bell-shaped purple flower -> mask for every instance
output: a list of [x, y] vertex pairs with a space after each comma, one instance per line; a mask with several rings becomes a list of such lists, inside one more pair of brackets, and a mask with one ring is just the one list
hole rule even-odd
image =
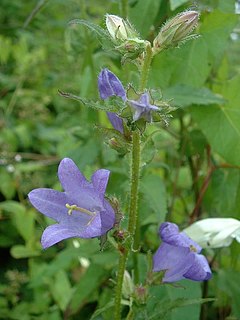
[[104, 234], [113, 227], [115, 220], [115, 214], [113, 209], [109, 203], [104, 197], [105, 192], [110, 172], [104, 169], [97, 170], [93, 175], [90, 182], [85, 178], [76, 165], [71, 159], [65, 158], [60, 162], [58, 170], [58, 177], [65, 192], [60, 192], [52, 189], [42, 188], [32, 190], [28, 196], [30, 201], [35, 208], [48, 217], [54, 219], [57, 223], [49, 226], [45, 229], [42, 235], [41, 241], [43, 248], [47, 248], [59, 242], [64, 239], [75, 237], [86, 238], [98, 237]]
[[202, 248], [195, 242], [191, 239], [183, 232], [179, 233], [179, 230], [177, 225], [173, 223], [165, 222], [160, 226], [159, 233], [162, 240], [162, 243], [155, 254], [153, 258], [153, 272], [162, 271], [166, 271], [163, 278], [163, 282], [173, 282], [178, 281], [184, 278], [197, 281], [201, 281], [210, 279], [212, 274], [206, 258], [200, 254]]
[[[100, 73], [98, 77], [98, 87], [101, 99], [105, 100], [106, 99], [112, 96], [117, 96], [121, 97], [123, 101], [126, 101], [126, 93], [124, 88], [120, 80], [110, 71], [106, 68], [100, 72]], [[123, 121], [119, 116], [114, 113], [110, 112], [107, 112], [108, 117], [113, 127], [120, 132], [123, 133]]]
[[134, 113], [133, 116], [133, 121], [136, 121], [141, 118], [145, 119], [148, 122], [152, 122], [152, 111], [158, 111], [159, 109], [157, 106], [153, 105], [150, 104], [150, 101], [149, 94], [146, 92], [141, 95], [139, 100], [135, 101], [136, 100], [128, 100], [128, 102], [130, 105]]

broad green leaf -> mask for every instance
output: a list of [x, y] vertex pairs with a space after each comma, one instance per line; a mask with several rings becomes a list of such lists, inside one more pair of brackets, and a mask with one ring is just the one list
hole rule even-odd
[[35, 214], [33, 210], [26, 210], [26, 208], [21, 204], [17, 202], [13, 201], [5, 201], [0, 204], [0, 208], [9, 212], [12, 220], [13, 225], [16, 227], [19, 233], [23, 238], [27, 243], [34, 235], [34, 224]]
[[59, 270], [55, 276], [51, 284], [50, 285], [50, 290], [56, 303], [57, 303], [63, 312], [66, 308], [72, 296], [72, 290], [70, 282], [65, 271], [61, 270]]
[[219, 270], [218, 274], [217, 275], [217, 284], [218, 288], [219, 288], [229, 296], [232, 298], [233, 314], [237, 317], [239, 317], [240, 313], [240, 307], [239, 300], [238, 298], [240, 294], [239, 279], [239, 271], [229, 269], [227, 270]]
[[228, 82], [223, 88], [221, 93], [228, 102], [224, 105], [217, 106], [215, 105], [207, 108], [191, 107], [190, 110], [192, 115], [195, 120], [211, 145], [214, 151], [218, 153], [230, 163], [235, 165], [239, 165], [240, 159], [240, 112], [239, 108], [240, 100], [240, 76], [238, 76]]
[[225, 13], [235, 13], [235, 7], [236, 1], [234, 0], [227, 0], [229, 1], [223, 0], [219, 0], [218, 3], [218, 9]]
[[[173, 301], [165, 302], [166, 303], [160, 305], [158, 311], [152, 312], [154, 313], [147, 318], [151, 320], [165, 319], [168, 313], [172, 311], [176, 312], [172, 319], [175, 320], [183, 320], [181, 319], [190, 320], [199, 319], [199, 311], [197, 315], [196, 311], [189, 313], [189, 310], [184, 312], [181, 312], [181, 308], [180, 310], [177, 308], [180, 308], [193, 305], [200, 305], [200, 304], [214, 301], [216, 299], [209, 298], [201, 299], [203, 298], [195, 299], [189, 299], [179, 298]], [[199, 306], [198, 309], [200, 310]]]
[[[173, 320], [199, 320], [200, 310], [200, 304], [206, 302], [215, 300], [213, 299], [201, 299], [201, 286], [199, 282], [195, 282], [187, 280], [183, 280], [179, 282], [179, 287], [173, 286], [170, 284], [168, 285], [152, 287], [150, 290], [151, 294], [151, 299], [149, 299], [147, 307], [149, 311], [150, 319], [155, 320], [159, 319], [164, 320], [164, 319]], [[154, 310], [154, 313], [151, 311]]]
[[140, 189], [146, 202], [147, 202], [156, 215], [159, 222], [163, 222], [165, 218], [165, 216], [167, 212], [167, 198], [166, 193], [165, 186], [160, 176], [147, 174], [143, 177], [140, 184]]
[[136, 5], [135, 5], [131, 8], [130, 9], [129, 16], [130, 20], [136, 28], [139, 33], [140, 33], [142, 37], [146, 37], [150, 31], [151, 26], [154, 24], [154, 20], [156, 17], [161, 4], [162, 0], [149, 0], [147, 1], [143, 0], [139, 0]]
[[186, 3], [190, 1], [188, 0], [170, 0], [170, 7], [173, 12], [176, 8], [177, 8]]
[[200, 33], [202, 36], [202, 41], [204, 41], [208, 49], [209, 54], [213, 63], [219, 60], [224, 51], [228, 49], [228, 45], [230, 34], [232, 31], [238, 20], [237, 16], [233, 14], [229, 14], [225, 13], [215, 10], [206, 16], [200, 28]]
[[141, 155], [141, 163], [143, 167], [147, 165], [147, 164], [151, 162], [155, 155], [157, 151], [155, 147], [153, 139], [149, 136], [142, 146]]
[[70, 301], [69, 308], [70, 309], [72, 314], [75, 314], [81, 307], [81, 306], [84, 302], [93, 292], [99, 288], [100, 284], [106, 276], [105, 274], [105, 270], [97, 265], [96, 264], [92, 264], [81, 278], [79, 281], [78, 285], [77, 285], [72, 297], [72, 300]]
[[164, 98], [169, 100], [172, 99], [171, 104], [173, 106], [181, 107], [181, 108], [189, 106], [193, 104], [201, 105], [218, 104], [222, 104], [225, 102], [223, 98], [219, 95], [215, 94], [212, 92], [207, 88], [195, 88], [190, 86], [182, 85], [175, 85], [177, 86], [170, 87], [163, 91]]
[[230, 169], [224, 168], [215, 171], [212, 177], [211, 182], [207, 191], [204, 201], [206, 207], [208, 212], [211, 212], [215, 216], [227, 218], [227, 217], [238, 218], [240, 214], [240, 170], [231, 168]]
[[162, 90], [171, 86], [182, 84], [194, 87], [202, 87], [208, 76], [210, 68], [208, 61], [208, 49], [206, 44], [201, 37], [190, 41], [178, 48], [171, 49], [167, 50], [156, 56], [153, 62], [152, 68], [150, 72], [150, 78], [151, 86], [156, 88], [160, 87]]

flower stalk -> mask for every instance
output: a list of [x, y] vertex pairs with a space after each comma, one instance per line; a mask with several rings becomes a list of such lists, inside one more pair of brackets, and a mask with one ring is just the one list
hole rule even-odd
[[[133, 248], [138, 248], [139, 244], [139, 237], [137, 236], [140, 231], [135, 229], [137, 225], [139, 229], [138, 216], [138, 202], [139, 184], [140, 170], [141, 148], [140, 149], [141, 141], [140, 131], [137, 129], [132, 132], [132, 139], [131, 162], [130, 193], [129, 214], [128, 227], [128, 231], [130, 235], [133, 239]], [[125, 248], [124, 252], [120, 255], [119, 262], [117, 278], [116, 290], [115, 295], [115, 303], [114, 320], [121, 320], [121, 302], [123, 281], [124, 273], [129, 252], [129, 248]], [[151, 45], [149, 44], [146, 49], [145, 57], [142, 69], [141, 75], [140, 86], [140, 90], [143, 91], [146, 85], [148, 77], [149, 69], [151, 64], [152, 58], [152, 54]], [[138, 279], [138, 259], [135, 253], [133, 257], [134, 264], [134, 268], [135, 284]]]

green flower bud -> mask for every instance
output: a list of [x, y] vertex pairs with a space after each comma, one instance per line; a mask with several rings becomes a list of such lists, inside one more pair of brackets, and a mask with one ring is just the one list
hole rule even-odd
[[128, 21], [126, 21], [120, 17], [115, 15], [111, 15], [107, 14], [106, 17], [106, 26], [112, 38], [118, 43], [119, 41], [122, 42], [126, 40], [133, 39], [138, 37], [137, 33]]
[[110, 15], [106, 14], [106, 26], [111, 37], [115, 45], [115, 49], [120, 52], [123, 56], [122, 62], [128, 59], [133, 60], [137, 58], [145, 49], [146, 45], [146, 41], [139, 38], [139, 34], [137, 32], [127, 19], [125, 20], [118, 16], [114, 15]]
[[124, 273], [123, 284], [122, 291], [123, 295], [125, 298], [129, 298], [133, 293], [134, 291], [134, 285], [131, 277], [129, 273], [125, 269]]
[[165, 25], [161, 28], [159, 33], [153, 42], [153, 53], [156, 54], [160, 52], [161, 50], [177, 46], [181, 43], [194, 37], [189, 34], [197, 27], [199, 17], [199, 13], [196, 11], [186, 11], [181, 13], [180, 13], [165, 23]]

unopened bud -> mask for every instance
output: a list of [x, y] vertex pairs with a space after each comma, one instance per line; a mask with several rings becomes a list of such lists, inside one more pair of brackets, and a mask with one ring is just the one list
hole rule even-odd
[[146, 45], [146, 41], [142, 40], [139, 36], [137, 32], [127, 19], [125, 20], [118, 16], [114, 15], [110, 15], [106, 14], [106, 26], [110, 35], [112, 39], [115, 44], [115, 49], [120, 52], [123, 56], [122, 63], [127, 59], [136, 59], [145, 49]]
[[106, 18], [106, 26], [111, 36], [114, 40], [119, 41], [117, 40], [124, 41], [130, 39], [137, 38], [138, 36], [137, 32], [134, 29], [129, 22], [125, 20], [118, 16], [114, 15], [108, 15], [107, 13]]
[[135, 287], [134, 295], [135, 301], [139, 304], [145, 304], [147, 300], [148, 296], [148, 291], [146, 287], [141, 285], [139, 285]]
[[125, 298], [129, 298], [133, 293], [134, 289], [134, 285], [131, 277], [128, 271], [126, 270], [124, 271], [123, 286], [122, 291], [123, 295]]
[[120, 155], [125, 155], [129, 150], [128, 151], [128, 146], [125, 140], [124, 139], [120, 139], [119, 137], [119, 139], [115, 137], [111, 138], [108, 142], [108, 145], [113, 149], [117, 151]]
[[177, 46], [182, 42], [190, 39], [193, 37], [189, 34], [197, 27], [199, 17], [199, 13], [196, 11], [187, 11], [180, 13], [176, 16], [165, 23], [165, 25], [161, 28], [159, 33], [153, 42], [153, 49], [154, 55], [164, 49]]

